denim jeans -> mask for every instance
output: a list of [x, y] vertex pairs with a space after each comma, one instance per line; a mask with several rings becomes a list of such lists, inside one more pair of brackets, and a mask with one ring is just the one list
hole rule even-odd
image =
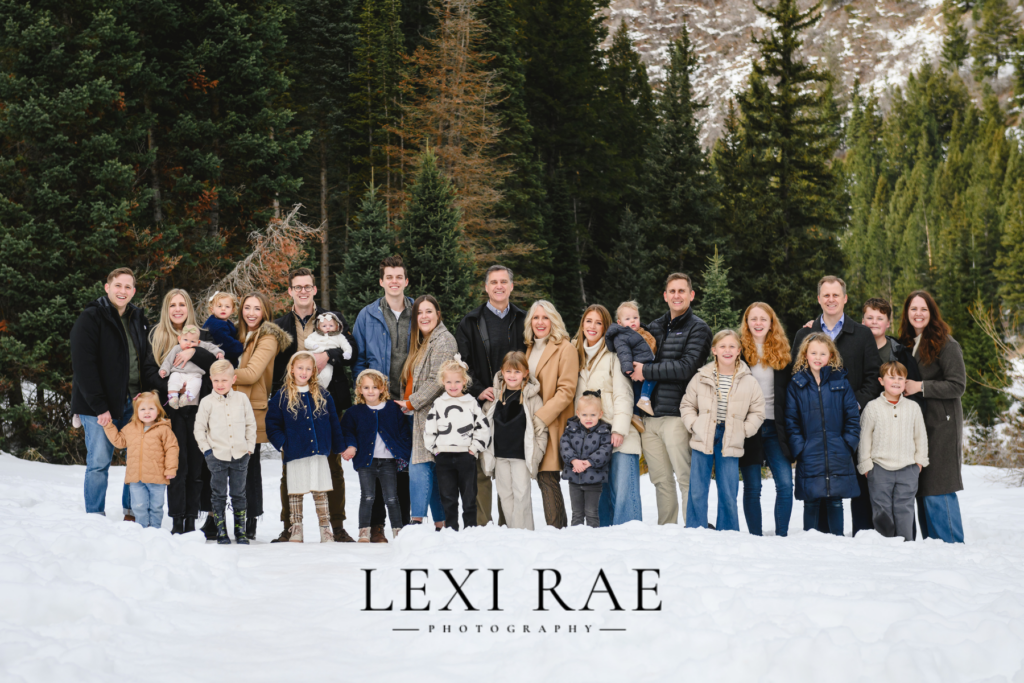
[[[791, 463], [783, 453], [778, 438], [774, 419], [766, 419], [761, 428], [762, 443], [766, 462], [772, 473], [776, 489], [776, 499], [774, 512], [776, 535], [784, 537], [788, 535], [788, 529], [792, 513], [793, 497], [793, 472]], [[749, 534], [762, 536], [762, 517], [760, 498], [762, 482], [760, 465], [749, 465], [741, 468], [744, 487], [743, 504], [744, 512]]]
[[715, 428], [714, 452], [710, 454], [695, 450], [691, 450], [690, 481], [685, 524], [686, 528], [708, 528], [708, 496], [713, 465], [715, 470], [718, 499], [716, 530], [739, 531], [737, 502], [739, 471], [739, 458], [722, 456], [722, 441], [724, 434], [724, 423], [719, 423]]
[[[87, 460], [84, 483], [84, 492], [86, 512], [105, 514], [105, 499], [107, 488], [109, 467], [112, 459], [114, 447], [99, 424], [96, 416], [79, 415], [83, 424], [87, 453]], [[126, 404], [121, 419], [111, 421], [118, 429], [122, 428], [132, 419], [133, 407], [130, 399]], [[132, 510], [129, 485], [125, 484], [122, 493], [122, 507], [125, 512]]]
[[436, 522], [445, 522], [445, 514], [440, 499], [440, 495], [435, 475], [435, 462], [411, 464], [409, 470], [410, 502], [410, 518], [426, 518], [429, 505], [431, 518]]
[[956, 492], [948, 494], [918, 497], [918, 512], [921, 519], [922, 538], [937, 538], [949, 543], [964, 543], [964, 533], [960, 508]]
[[657, 382], [653, 380], [644, 380], [641, 386], [640, 397], [650, 399], [657, 384]]
[[160, 528], [162, 523], [165, 494], [167, 486], [162, 484], [153, 484], [138, 482], [134, 482], [128, 485], [131, 491], [132, 509], [137, 523], [144, 527], [153, 527]]
[[[210, 451], [205, 458], [211, 477], [211, 502], [213, 511], [223, 515], [225, 509], [227, 497], [230, 491], [233, 512], [247, 510], [246, 486], [251, 455], [246, 455], [240, 458], [228, 461], [217, 459]], [[259, 466], [258, 454], [255, 464]]]
[[398, 497], [397, 472], [397, 462], [392, 458], [372, 459], [369, 465], [356, 471], [359, 478], [361, 493], [358, 519], [360, 529], [370, 528], [378, 481], [380, 486], [386, 507], [393, 527], [401, 528], [402, 524], [402, 515]]
[[844, 520], [843, 499], [836, 497], [827, 497], [819, 499], [804, 500], [804, 531], [817, 530], [819, 526], [819, 517], [823, 509], [826, 513], [829, 530], [833, 535], [843, 536]]
[[630, 521], [642, 521], [640, 490], [639, 455], [613, 451], [611, 463], [609, 482], [603, 484], [599, 507], [600, 526], [620, 525]]

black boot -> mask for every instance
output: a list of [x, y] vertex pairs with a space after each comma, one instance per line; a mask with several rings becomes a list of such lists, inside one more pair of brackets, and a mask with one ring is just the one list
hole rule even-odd
[[215, 540], [217, 537], [217, 529], [215, 520], [211, 512], [207, 517], [205, 522], [201, 530], [204, 533], [206, 540]]
[[234, 536], [237, 544], [249, 545], [249, 541], [246, 530], [246, 513], [244, 509], [243, 510], [234, 510]]
[[182, 534], [184, 527], [184, 517], [178, 516], [172, 518], [172, 529], [171, 531], [172, 535], [177, 534]]
[[187, 516], [184, 520], [184, 529], [183, 533], [188, 533], [196, 531], [195, 525], [195, 521], [197, 519], [193, 516]]
[[247, 520], [245, 526], [245, 536], [250, 540], [255, 540], [257, 528], [257, 519], [258, 518], [254, 517]]
[[209, 513], [214, 520], [216, 531], [216, 539], [218, 544], [230, 544], [230, 539], [227, 532], [224, 513], [223, 509]]

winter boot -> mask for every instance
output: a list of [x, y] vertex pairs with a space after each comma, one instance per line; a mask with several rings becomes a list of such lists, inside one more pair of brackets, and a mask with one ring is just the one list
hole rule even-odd
[[123, 521], [128, 522], [136, 522], [136, 519], [133, 513], [129, 512], [125, 513], [124, 512], [124, 516]]
[[249, 540], [246, 531], [246, 513], [244, 509], [243, 510], [234, 510], [234, 535], [236, 543], [238, 544], [249, 545]]
[[329, 506], [326, 492], [311, 492], [315, 503], [318, 518], [320, 533], [320, 542], [333, 542], [333, 537], [330, 522]]
[[373, 525], [371, 528], [370, 543], [386, 543], [388, 542], [384, 533], [384, 529], [383, 525]]
[[245, 532], [246, 537], [251, 540], [254, 540], [256, 536], [257, 526], [257, 518], [253, 517], [246, 521]]
[[631, 422], [634, 428], [641, 434], [645, 433], [645, 429], [643, 421], [640, 417], [636, 415], [631, 415]]
[[290, 542], [290, 526], [284, 528], [280, 535], [276, 538], [271, 540], [271, 544], [272, 543]]
[[218, 544], [230, 544], [230, 539], [227, 532], [224, 510], [210, 512], [211, 517], [213, 517], [216, 529], [216, 540]]
[[302, 527], [303, 512], [302, 495], [293, 494], [289, 494], [289, 505], [291, 526], [289, 530], [289, 542], [303, 543], [303, 525]]
[[213, 516], [212, 512], [209, 513], [201, 530], [207, 540], [215, 540], [217, 537], [217, 532], [216, 521]]
[[184, 518], [180, 516], [177, 516], [172, 518], [172, 528], [171, 533], [172, 535], [184, 533]]
[[398, 534], [401, 529], [401, 527], [392, 527], [393, 538], [396, 539]]
[[359, 528], [358, 541], [360, 543], [370, 543], [370, 527]]
[[652, 404], [649, 398], [642, 397], [636, 402], [636, 407], [649, 415], [653, 416], [654, 414]]
[[193, 516], [186, 516], [184, 520], [183, 529], [183, 533], [188, 533], [196, 531], [195, 525], [195, 521], [197, 519]]
[[334, 527], [333, 530], [334, 542], [344, 542], [351, 543], [356, 541], [348, 533], [348, 532], [344, 530], [343, 526], [339, 525], [338, 527]]

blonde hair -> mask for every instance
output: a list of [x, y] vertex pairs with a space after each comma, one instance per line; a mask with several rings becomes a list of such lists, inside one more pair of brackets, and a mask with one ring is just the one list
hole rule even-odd
[[593, 403], [597, 405], [599, 412], [603, 412], [603, 403], [601, 397], [590, 394], [582, 394], [576, 403], [576, 411], [580, 411], [580, 406], [585, 403]]
[[[426, 351], [428, 341], [430, 337], [443, 322], [442, 312], [436, 298], [430, 295], [421, 295], [414, 301], [411, 311], [411, 328], [409, 353], [402, 368], [402, 378], [411, 377], [414, 369], [421, 360]], [[419, 310], [423, 303], [428, 303], [433, 306], [438, 317], [437, 323], [432, 331], [425, 336], [420, 332], [418, 321]]]
[[182, 328], [178, 335], [180, 337], [189, 334], [200, 335], [200, 328], [196, 325], [191, 325], [186, 324]]
[[147, 402], [151, 402], [157, 408], [157, 419], [155, 422], [166, 418], [166, 413], [162, 407], [159, 395], [154, 391], [139, 393], [133, 400], [133, 411], [132, 422], [136, 423], [140, 425], [144, 424], [139, 417], [139, 409], [142, 403]]
[[312, 364], [313, 372], [308, 383], [309, 391], [314, 403], [313, 417], [326, 413], [326, 399], [318, 381], [318, 374], [316, 370], [316, 362], [313, 354], [307, 351], [297, 351], [287, 362], [282, 390], [287, 399], [287, 410], [294, 417], [298, 417], [298, 409], [302, 404], [299, 389], [293, 374], [293, 368], [296, 362], [303, 360], [307, 360]]
[[356, 379], [355, 390], [355, 402], [357, 405], [366, 403], [362, 394], [360, 388], [364, 379], [370, 379], [373, 383], [381, 392], [381, 400], [385, 401], [390, 399], [390, 395], [388, 385], [388, 379], [382, 372], [372, 369], [366, 369], [360, 373]]
[[564, 340], [570, 339], [570, 336], [565, 326], [563, 319], [553, 304], [546, 300], [541, 299], [534, 302], [529, 309], [526, 316], [526, 323], [524, 331], [524, 339], [525, 343], [528, 348], [532, 347], [535, 343], [532, 322], [535, 313], [538, 308], [543, 308], [551, 320], [551, 329], [547, 337], [548, 343], [557, 344]]
[[[759, 365], [763, 361], [765, 365], [777, 371], [786, 367], [791, 360], [790, 346], [783, 327], [772, 307], [762, 302], [754, 302], [747, 307], [743, 315], [740, 330], [741, 345], [744, 357], [749, 366], [753, 367]], [[770, 319], [769, 330], [762, 348], [763, 357], [758, 354], [757, 345], [754, 339], [748, 323], [749, 315], [754, 308], [758, 308], [764, 311]]]
[[468, 371], [467, 365], [459, 358], [454, 358], [444, 362], [441, 366], [438, 372], [437, 379], [438, 383], [444, 385], [444, 376], [448, 373], [455, 372], [459, 373], [463, 382], [464, 389], [469, 387], [472, 381]]
[[178, 331], [174, 329], [169, 317], [169, 304], [175, 296], [182, 296], [186, 305], [187, 315], [183, 325], [183, 329], [189, 326], [197, 326], [194, 308], [188, 293], [182, 289], [171, 289], [165, 296], [162, 303], [159, 321], [150, 331], [150, 342], [155, 360], [161, 365], [170, 351], [177, 343]]
[[807, 358], [807, 351], [810, 343], [815, 342], [824, 344], [828, 349], [830, 353], [830, 359], [828, 365], [834, 369], [839, 369], [843, 367], [842, 359], [836, 346], [833, 340], [826, 334], [818, 332], [808, 335], [801, 344], [799, 348], [793, 370], [794, 374], [808, 367]]
[[631, 309], [636, 311], [639, 317], [640, 309], [639, 304], [634, 300], [631, 300], [620, 303], [616, 310], [615, 315], [617, 320], [621, 319], [621, 311], [624, 309]]
[[[603, 331], [598, 343], [602, 345], [606, 345], [604, 334], [606, 334], [612, 323], [610, 314], [604, 306], [599, 304], [592, 304], [584, 310], [576, 336], [573, 341], [578, 353], [579, 358], [579, 362], [581, 369], [589, 367], [585, 349], [587, 348], [586, 337], [583, 331], [584, 320], [592, 313], [597, 313], [601, 320]], [[591, 362], [596, 362], [597, 355], [596, 352]]]
[[233, 309], [233, 313], [239, 311], [240, 306], [236, 297], [233, 293], [224, 291], [217, 291], [209, 298], [207, 307], [211, 315], [214, 307], [220, 300], [227, 298], [231, 301]]
[[229, 361], [225, 359], [221, 359], [214, 362], [211, 366], [209, 372], [210, 377], [217, 375], [222, 375], [229, 374], [234, 375], [236, 371], [234, 365]]

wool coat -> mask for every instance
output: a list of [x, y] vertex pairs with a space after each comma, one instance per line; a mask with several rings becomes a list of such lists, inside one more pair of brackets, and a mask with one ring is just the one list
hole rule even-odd
[[[560, 440], [560, 451], [563, 464], [562, 478], [573, 484], [585, 485], [606, 483], [609, 478], [609, 467], [612, 453], [611, 442], [611, 426], [602, 420], [592, 429], [585, 428], [578, 418], [574, 416], [568, 421]], [[571, 461], [575, 459], [589, 461], [592, 465], [581, 473], [573, 472]]]
[[[550, 342], [544, 344], [536, 369], [536, 377], [540, 385], [543, 405], [535, 414], [549, 428], [549, 438], [539, 471], [557, 472], [562, 470], [562, 462], [559, 456], [559, 443], [566, 424], [574, 413], [574, 400], [579, 377], [580, 364], [578, 351], [567, 338], [555, 344]], [[528, 359], [537, 347], [531, 344], [527, 352]]]
[[257, 421], [257, 443], [265, 443], [269, 441], [265, 425], [268, 403], [274, 383], [275, 360], [282, 349], [287, 349], [294, 341], [293, 337], [279, 326], [267, 320], [248, 340], [239, 361], [236, 377], [235, 389], [246, 395], [249, 400]]
[[344, 450], [355, 446], [356, 454], [352, 460], [354, 469], [359, 470], [368, 467], [372, 462], [376, 444], [376, 437], [379, 435], [396, 462], [398, 471], [407, 471], [412, 450], [412, 432], [408, 417], [397, 404], [388, 400], [382, 409], [376, 410], [364, 404], [357, 404], [345, 412], [341, 425], [344, 441]]
[[[727, 413], [722, 443], [722, 456], [740, 458], [744, 452], [744, 441], [758, 431], [764, 420], [764, 399], [760, 386], [745, 362], [739, 360], [727, 399]], [[716, 363], [712, 361], [700, 369], [689, 384], [679, 407], [684, 426], [691, 433], [690, 449], [713, 455], [718, 407], [718, 396], [715, 375]]]
[[709, 326], [690, 309], [673, 319], [669, 312], [646, 326], [656, 342], [657, 348], [655, 361], [644, 365], [643, 372], [644, 379], [658, 382], [651, 399], [655, 417], [679, 416], [679, 407], [689, 381], [706, 362], [710, 351], [712, 335]]
[[489, 379], [500, 371], [500, 367], [491, 367], [491, 352], [492, 344], [501, 343], [510, 350], [526, 351], [524, 332], [526, 312], [510, 303], [510, 309], [502, 321], [505, 328], [504, 339], [498, 340], [490, 339], [484, 313], [486, 303], [468, 313], [459, 324], [455, 335], [461, 357], [468, 364], [472, 383], [466, 392], [477, 398], [481, 392], [489, 386]]
[[317, 411], [310, 391], [299, 393], [300, 404], [293, 415], [288, 408], [287, 392], [282, 388], [271, 398], [266, 416], [266, 427], [269, 440], [282, 454], [283, 462], [289, 462], [316, 455], [330, 456], [343, 452], [345, 444], [333, 399], [327, 390], [319, 389], [326, 403]]
[[120, 432], [112, 422], [104, 426], [104, 432], [115, 448], [127, 450], [126, 484], [138, 482], [153, 484], [169, 485], [169, 477], [175, 476], [178, 468], [179, 446], [168, 419], [159, 419], [146, 431], [142, 422], [131, 420]]
[[[540, 383], [533, 377], [528, 377], [522, 389], [523, 409], [526, 420], [526, 428], [524, 434], [524, 459], [529, 471], [531, 478], [535, 479], [549, 439], [549, 429], [536, 415], [543, 405], [540, 393]], [[506, 388], [501, 371], [495, 373], [493, 385], [495, 400], [484, 404], [483, 409], [485, 415], [494, 430], [494, 415], [498, 401]], [[496, 432], [492, 432], [491, 445], [482, 452], [480, 457], [482, 470], [488, 476], [493, 477], [496, 465], [494, 442], [498, 436]]]
[[[414, 411], [412, 459], [411, 464], [434, 462], [434, 456], [424, 445], [424, 430], [427, 416], [435, 400], [444, 393], [444, 387], [438, 381], [438, 374], [442, 365], [453, 358], [458, 351], [456, 340], [443, 323], [439, 322], [428, 338], [427, 345], [420, 360], [412, 369], [412, 393], [409, 400]], [[403, 377], [403, 385], [402, 390], [404, 395], [407, 379]]]
[[622, 445], [612, 451], [636, 455], [641, 454], [641, 441], [640, 434], [632, 424], [633, 404], [633, 385], [630, 379], [621, 372], [618, 356], [610, 351], [606, 341], [601, 339], [601, 347], [590, 362], [581, 367], [574, 400], [578, 401], [585, 391], [601, 391], [602, 413], [602, 421], [609, 423], [613, 432], [624, 436]]
[[633, 362], [648, 363], [655, 361], [653, 337], [649, 343], [641, 333], [630, 328], [612, 323], [605, 335], [605, 341], [609, 348], [613, 349], [619, 361], [622, 373], [629, 374], [633, 372]]
[[914, 357], [918, 360], [923, 384], [923, 395], [927, 402], [924, 415], [929, 451], [929, 466], [922, 470], [919, 480], [918, 497], [942, 495], [963, 490], [962, 474], [963, 410], [961, 400], [966, 388], [966, 369], [961, 347], [952, 337], [948, 337], [936, 360], [929, 364], [922, 363], [918, 352]]

